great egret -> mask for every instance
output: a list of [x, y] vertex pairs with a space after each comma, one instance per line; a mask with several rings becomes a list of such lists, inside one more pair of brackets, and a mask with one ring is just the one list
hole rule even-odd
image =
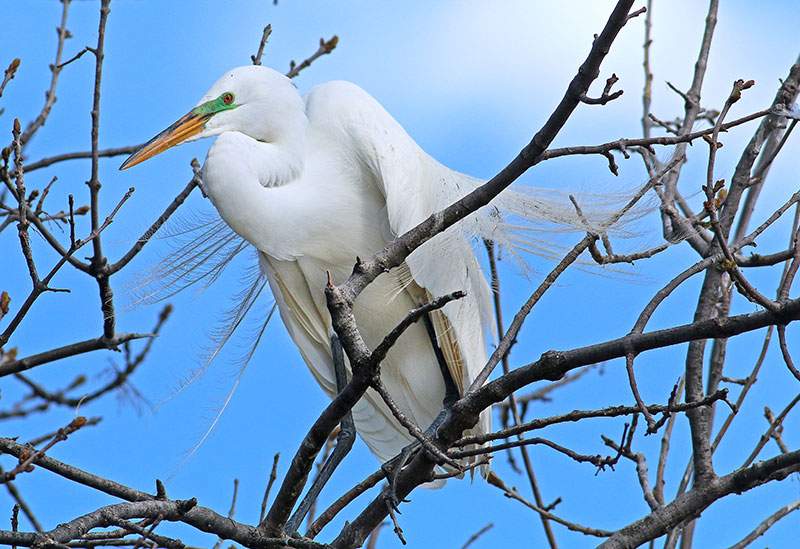
[[[259, 65], [232, 69], [213, 85], [196, 107], [126, 160], [120, 169], [131, 167], [179, 143], [215, 136], [202, 170], [205, 191], [228, 226], [257, 249], [261, 269], [266, 273], [282, 319], [311, 372], [326, 393], [333, 398], [337, 390], [334, 359], [336, 344], [323, 291], [327, 274], [338, 284], [350, 275], [356, 257], [368, 257], [436, 211], [475, 188], [478, 181], [444, 167], [424, 152], [376, 100], [354, 84], [338, 81], [319, 85], [301, 97], [291, 81], [277, 72]], [[356, 300], [354, 313], [365, 342], [373, 348], [410, 311], [433, 297], [464, 289], [468, 296], [430, 314], [428, 326], [436, 336], [431, 340], [425, 322], [410, 327], [382, 361], [382, 380], [399, 408], [425, 430], [442, 410], [447, 386], [436, 355], [441, 355], [457, 392], [463, 394], [486, 361], [486, 336], [492, 324], [490, 290], [474, 252], [468, 233], [506, 243], [512, 238], [497, 209], [474, 215], [423, 245], [408, 257], [404, 265], [379, 277]], [[386, 463], [414, 440], [397, 421], [376, 392], [369, 390], [351, 412], [356, 429], [375, 456]], [[516, 193], [500, 199], [499, 208], [531, 218], [567, 219], [544, 201]], [[491, 427], [490, 411], [484, 411], [471, 433], [487, 433]]]

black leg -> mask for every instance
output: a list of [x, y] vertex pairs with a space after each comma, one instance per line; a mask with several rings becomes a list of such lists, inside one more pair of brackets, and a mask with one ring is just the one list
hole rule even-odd
[[[285, 529], [287, 533], [292, 534], [296, 532], [323, 488], [336, 468], [352, 447], [356, 433], [351, 411], [349, 411], [342, 419], [336, 445], [311, 486], [295, 512], [287, 523]], [[331, 344], [337, 388], [338, 393], [342, 391], [347, 382], [343, 351], [341, 344], [337, 336], [333, 335], [331, 339]]]
[[[443, 408], [448, 411], [452, 406], [460, 397], [460, 393], [453, 379], [440, 346], [438, 344], [435, 331], [429, 314], [423, 315], [423, 321], [438, 363], [445, 385], [445, 395], [443, 401]], [[442, 414], [441, 412], [434, 422], [437, 428], [441, 422]]]
[[[453, 379], [442, 351], [438, 344], [435, 331], [429, 313], [422, 317], [445, 384], [445, 394], [443, 400], [443, 408], [423, 434], [428, 437], [434, 437], [439, 427], [450, 412], [451, 407], [460, 397], [460, 393]], [[405, 447], [396, 459], [386, 463], [383, 468], [387, 474], [388, 486], [388, 492], [385, 497], [391, 509], [396, 510], [400, 502], [397, 497], [395, 488], [398, 475], [413, 454], [419, 447], [419, 443], [415, 442]]]

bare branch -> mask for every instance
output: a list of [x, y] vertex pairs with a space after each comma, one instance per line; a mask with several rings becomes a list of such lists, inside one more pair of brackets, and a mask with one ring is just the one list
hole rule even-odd
[[47, 451], [58, 442], [66, 440], [68, 436], [82, 427], [86, 424], [86, 417], [78, 416], [69, 424], [65, 427], [59, 429], [57, 433], [49, 443], [43, 449], [33, 452], [26, 449], [19, 457], [19, 464], [13, 469], [0, 475], [0, 483], [4, 483], [15, 479], [16, 475], [25, 472], [29, 472], [33, 470], [32, 464], [44, 456]]
[[63, 358], [101, 349], [119, 350], [118, 346], [130, 340], [153, 337], [149, 334], [118, 334], [109, 339], [102, 337], [68, 345], [20, 359], [7, 362], [0, 364], [0, 377], [24, 371], [44, 363], [52, 362]]
[[567, 521], [553, 514], [548, 511], [525, 500], [515, 488], [510, 488], [498, 477], [495, 474], [488, 483], [503, 490], [506, 496], [512, 499], [516, 500], [543, 516], [566, 527], [571, 530], [597, 537], [609, 537], [613, 535], [613, 532], [590, 528]]
[[404, 319], [388, 334], [384, 338], [372, 353], [372, 360], [379, 362], [385, 358], [386, 354], [408, 327], [430, 312], [440, 309], [449, 302], [460, 299], [466, 296], [466, 293], [462, 291], [457, 291], [452, 293], [439, 297], [428, 303], [424, 304], [408, 313]]
[[[30, 172], [39, 169], [50, 166], [57, 163], [69, 160], [92, 158], [92, 151], [83, 151], [79, 152], [67, 153], [44, 158], [26, 165], [26, 171]], [[144, 144], [106, 149], [97, 151], [97, 157], [109, 157], [132, 154], [141, 148]]]
[[478, 539], [486, 532], [492, 528], [494, 524], [490, 522], [480, 530], [471, 536], [464, 545], [463, 545], [461, 549], [466, 549], [474, 542]]
[[260, 43], [256, 55], [251, 56], [252, 63], [255, 65], [261, 65], [261, 58], [268, 39], [272, 31], [270, 23], [264, 29]]
[[782, 454], [768, 460], [759, 462], [748, 468], [739, 469], [723, 477], [714, 477], [702, 488], [695, 488], [689, 492], [678, 497], [672, 502], [614, 533], [607, 541], [599, 546], [604, 549], [631, 547], [636, 547], [649, 540], [659, 537], [674, 528], [684, 520], [696, 516], [715, 501], [733, 493], [740, 493], [774, 480], [781, 480], [800, 469], [800, 450], [789, 454]]
[[[65, 250], [62, 256], [44, 279], [38, 280], [38, 274], [33, 289], [26, 300], [20, 308], [17, 314], [6, 329], [0, 336], [0, 348], [6, 343], [27, 313], [37, 298], [46, 291], [55, 291], [47, 285], [50, 281], [69, 259], [82, 247], [89, 242], [95, 242], [100, 235], [113, 221], [114, 216], [133, 193], [134, 189], [130, 188], [104, 222], [95, 229], [88, 237], [72, 242], [69, 250]], [[104, 335], [105, 340], [114, 341], [115, 334]], [[0, 368], [0, 372], [6, 369], [8, 365]], [[0, 377], [7, 374], [0, 373]], [[27, 213], [25, 219], [29, 218]], [[32, 276], [36, 273], [34, 269]]]
[[314, 521], [306, 533], [306, 537], [313, 539], [339, 512], [356, 498], [374, 486], [386, 477], [386, 472], [380, 467], [379, 469], [349, 490], [338, 499]]
[[[621, 151], [638, 147], [648, 148], [657, 145], [667, 146], [678, 145], [684, 145], [704, 136], [711, 135], [714, 131], [713, 127], [673, 137], [664, 136], [635, 139], [620, 139], [598, 145], [565, 147], [549, 149], [541, 154], [540, 162], [554, 158], [573, 155], [581, 155], [602, 154], [615, 150]], [[768, 116], [775, 112], [775, 107], [770, 107], [721, 125], [720, 130], [724, 131], [742, 124]], [[679, 166], [681, 162], [677, 162], [675, 166]]]
[[338, 36], [335, 35], [327, 41], [321, 38], [319, 48], [315, 53], [298, 65], [293, 61], [290, 62], [290, 70], [285, 74], [289, 78], [293, 78], [299, 74], [304, 69], [310, 66], [311, 63], [323, 55], [330, 54], [335, 49], [338, 44]]
[[4, 90], [9, 81], [14, 78], [16, 71], [20, 64], [20, 58], [16, 58], [12, 60], [9, 66], [4, 72], [4, 76], [2, 82], [0, 85], [0, 98]]
[[586, 93], [581, 94], [580, 98], [581, 102], [591, 105], [604, 105], [613, 100], [621, 96], [624, 92], [621, 90], [611, 93], [611, 89], [619, 79], [616, 74], [612, 74], [612, 76], [607, 79], [602, 95], [598, 98], [589, 98]]
[[194, 159], [191, 163], [195, 173], [193, 177], [183, 190], [176, 196], [166, 209], [125, 254], [116, 262], [107, 267], [107, 272], [109, 275], [118, 272], [128, 264], [142, 249], [150, 240], [152, 237], [163, 225], [186, 199], [195, 187], [199, 186], [202, 180], [201, 170], [198, 162]]
[[262, 500], [261, 509], [259, 519], [259, 523], [263, 521], [266, 511], [266, 507], [270, 492], [273, 484], [277, 477], [277, 467], [279, 459], [280, 453], [276, 453], [273, 459], [273, 463], [269, 478], [263, 499]]
[[750, 533], [746, 537], [736, 544], [732, 545], [730, 549], [743, 549], [747, 547], [766, 532], [770, 527], [780, 520], [800, 507], [800, 499], [798, 499], [783, 507], [762, 522]]
[[27, 143], [36, 132], [45, 122], [56, 99], [55, 93], [59, 75], [61, 70], [60, 63], [64, 43], [67, 38], [71, 36], [66, 27], [66, 23], [70, 0], [64, 0], [63, 3], [61, 21], [60, 25], [57, 29], [58, 37], [55, 59], [54, 63], [50, 65], [51, 75], [51, 81], [50, 86], [45, 95], [45, 103], [39, 115], [29, 124], [20, 138], [20, 142], [23, 144]]

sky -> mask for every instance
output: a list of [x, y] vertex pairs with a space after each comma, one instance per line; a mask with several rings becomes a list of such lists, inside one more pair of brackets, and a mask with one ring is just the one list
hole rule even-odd
[[[295, 79], [301, 92], [335, 78], [355, 82], [380, 101], [428, 153], [455, 170], [488, 179], [513, 158], [550, 114], [614, 5], [607, 0], [403, 3], [245, 2], [113, 0], [108, 21], [102, 94], [100, 147], [116, 147], [144, 142], [184, 114], [227, 69], [249, 63], [267, 22], [274, 28], [262, 61], [281, 72], [314, 52], [321, 37], [339, 36], [339, 46]], [[212, 288], [200, 293], [191, 289], [170, 299], [175, 311], [132, 382], [136, 391], [107, 396], [79, 413], [104, 418], [99, 425], [81, 430], [48, 452], [52, 457], [148, 492], [156, 478], [166, 479], [170, 498], [197, 497], [200, 504], [227, 514], [235, 477], [240, 480], [235, 519], [255, 523], [274, 454], [280, 451], [279, 474], [283, 474], [302, 436], [327, 403], [276, 316], [268, 326], [257, 353], [213, 431], [187, 460], [234, 387], [247, 338], [232, 342], [200, 380], [173, 394], [199, 365], [210, 336], [230, 302], [252, 257], [245, 253]], [[625, 335], [652, 294], [696, 258], [682, 245], [620, 273], [570, 270], [536, 307], [511, 355], [512, 367], [532, 362], [548, 349], [567, 349]], [[798, 53], [800, 16], [789, 0], [761, 4], [737, 0], [722, 3], [702, 103], [719, 109], [736, 78], [756, 80], [731, 113], [732, 118], [766, 107]], [[543, 546], [544, 540], [538, 516], [481, 481], [450, 481], [443, 490], [416, 490], [399, 519], [411, 547], [459, 547], [488, 523], [495, 525], [471, 547]], [[102, 208], [105, 216], [132, 185], [137, 189], [104, 235], [105, 251], [112, 260], [125, 252], [191, 178], [190, 159], [204, 159], [209, 140], [177, 147], [127, 172], [117, 172], [122, 157], [101, 160]], [[563, 498], [555, 512], [567, 519], [606, 530], [622, 527], [647, 512], [630, 462], [598, 474], [546, 449], [531, 449], [545, 501]], [[0, 135], [9, 136], [14, 116], [26, 123], [41, 110], [62, 6], [53, 0], [0, 1], [6, 24], [0, 39], [0, 68], [18, 56], [23, 63], [0, 99]], [[643, 18], [626, 25], [602, 68], [594, 96], [613, 71], [626, 94], [604, 107], [580, 106], [553, 146], [591, 144], [640, 135]], [[670, 120], [682, 111], [682, 101], [665, 84], [688, 88], [705, 17], [706, 2], [656, 0], [653, 15], [653, 113]], [[100, 334], [101, 318], [95, 283], [64, 269], [53, 283], [73, 291], [42, 296], [10, 342], [22, 357]], [[28, 160], [89, 148], [93, 57], [87, 54], [63, 70], [52, 115], [25, 152]], [[726, 498], [705, 512], [696, 532], [697, 547], [734, 544], [775, 509], [799, 497], [796, 478], [743, 496]], [[620, 160], [620, 177], [611, 176], [602, 156], [546, 161], [522, 177], [521, 184], [579, 192], [609, 193], [633, 187], [645, 178], [639, 159]], [[729, 437], [749, 450], [723, 446], [714, 464], [725, 473], [737, 467], [764, 429], [763, 403], [779, 410], [797, 393], [774, 354]], [[116, 501], [40, 471], [19, 477], [18, 486], [47, 528]], [[531, 405], [530, 418], [632, 402], [621, 362], [612, 362], [553, 394], [553, 401]], [[115, 283], [119, 332], [150, 332], [161, 305], [137, 307], [127, 286], [169, 250], [169, 239], [156, 239]], [[643, 355], [637, 364], [640, 387], [646, 402], [665, 402], [680, 374], [684, 347]], [[79, 373], [88, 371], [90, 384], [101, 383], [123, 359], [117, 353], [97, 352], [35, 369], [30, 376], [52, 388], [66, 385]], [[48, 202], [53, 210], [63, 209], [71, 192], [80, 206], [88, 201], [89, 162], [73, 161], [28, 174], [29, 189], [58, 178]], [[599, 436], [619, 437], [622, 419], [555, 427], [545, 435], [584, 454], [608, 454]], [[21, 304], [30, 284], [13, 229], [0, 233], [0, 286]], [[98, 12], [96, 1], [75, 1], [70, 8], [65, 59], [96, 43]], [[553, 264], [532, 256], [530, 278], [513, 267], [503, 268], [504, 308], [508, 319]], [[322, 495], [321, 508], [379, 466], [360, 441]], [[786, 161], [799, 153], [792, 141], [772, 171], [760, 212], [768, 212], [796, 189], [797, 169]], [[20, 421], [5, 421], [3, 435], [28, 439], [69, 423], [76, 410], [61, 408]], [[699, 279], [682, 287], [651, 320], [651, 329], [691, 321]], [[727, 134], [717, 161], [718, 177], [729, 178], [754, 125]], [[665, 491], [675, 490], [688, 458], [686, 421], [678, 418]], [[743, 378], [759, 351], [759, 336], [732, 344], [729, 376]], [[704, 178], [704, 147], [693, 147], [685, 171], [686, 195], [695, 194]], [[759, 543], [777, 548], [796, 540], [796, 516], [774, 526]], [[622, 250], [659, 242], [656, 218], [642, 221], [639, 239], [618, 244]], [[529, 497], [529, 484], [498, 455], [493, 464], [499, 475]], [[565, 547], [592, 547], [597, 541], [554, 525], [557, 539]], [[765, 234], [758, 252], [776, 251], [785, 245], [785, 225]], [[0, 406], [5, 410], [23, 393], [20, 384], [4, 378]], [[177, 525], [167, 531], [194, 545], [209, 546], [215, 541]], [[213, 210], [198, 193], [190, 198], [180, 217]], [[364, 500], [341, 514], [319, 539], [329, 541]], [[654, 460], [661, 438], [637, 436], [638, 447]], [[41, 239], [33, 241], [42, 268], [57, 260]], [[798, 445], [797, 423], [788, 423], [783, 437], [795, 449]], [[378, 548], [400, 546], [388, 527], [381, 533]], [[733, 312], [750, 312], [754, 307], [739, 299]], [[0, 497], [0, 515], [13, 504], [4, 492]], [[55, 506], [46, 486], [63, 496]], [[774, 272], [757, 279], [774, 285]], [[87, 232], [87, 220], [80, 220], [79, 235]], [[258, 329], [257, 318], [244, 331]]]

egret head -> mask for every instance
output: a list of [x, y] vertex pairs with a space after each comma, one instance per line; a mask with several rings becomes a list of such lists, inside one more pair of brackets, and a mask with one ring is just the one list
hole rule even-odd
[[304, 118], [304, 108], [302, 100], [292, 82], [280, 73], [262, 66], [245, 66], [231, 70], [218, 80], [191, 111], [148, 142], [121, 165], [121, 170], [131, 167], [174, 146], [206, 137], [215, 136], [227, 131], [237, 131], [261, 141], [269, 142], [278, 140], [284, 132], [297, 125], [298, 117]]

